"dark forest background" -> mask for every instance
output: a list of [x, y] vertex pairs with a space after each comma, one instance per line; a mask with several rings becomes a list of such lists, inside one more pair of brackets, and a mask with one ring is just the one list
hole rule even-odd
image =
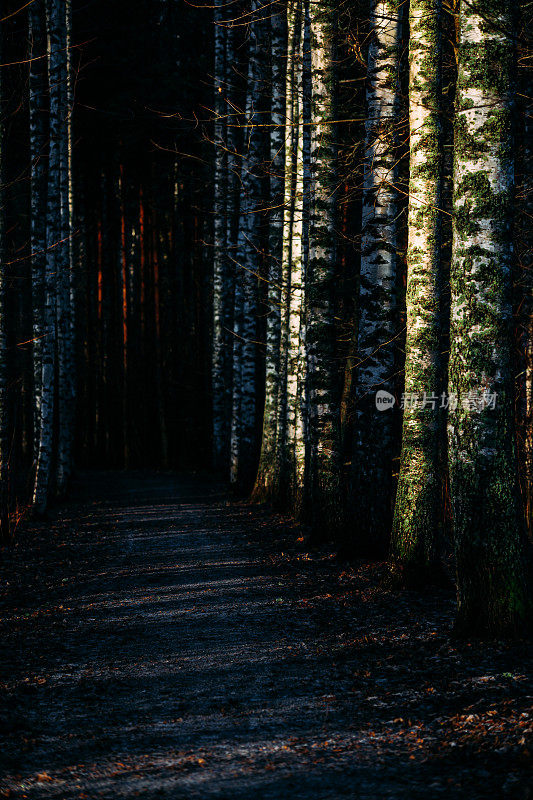
[[[209, 10], [171, 2], [113, 1], [75, 2], [72, 9], [72, 60], [76, 110], [73, 116], [76, 277], [78, 299], [76, 462], [81, 465], [197, 467], [210, 464], [209, 388], [210, 378], [209, 238], [212, 221], [212, 186], [209, 162], [209, 109], [212, 105], [212, 27]], [[28, 107], [28, 21], [18, 2], [3, 3], [3, 62], [5, 139], [4, 169], [7, 261], [6, 304], [9, 315], [9, 402], [14, 423], [9, 474], [23, 482], [29, 475], [32, 418], [30, 212], [30, 169]], [[121, 274], [126, 253], [127, 311], [124, 319]], [[122, 344], [124, 322], [127, 326], [127, 351], [125, 359]]]

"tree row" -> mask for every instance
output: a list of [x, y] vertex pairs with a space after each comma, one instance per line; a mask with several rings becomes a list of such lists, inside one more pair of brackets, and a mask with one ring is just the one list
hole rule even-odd
[[354, 9], [325, 0], [267, 4], [254, 0], [241, 11], [220, 1], [215, 4], [214, 126], [213, 353], [212, 371], [214, 460], [237, 489], [291, 511], [308, 525], [313, 539], [334, 538], [345, 553], [389, 559], [395, 580], [405, 583], [433, 580], [441, 573], [448, 540], [453, 539], [458, 593], [458, 631], [522, 632], [532, 610], [527, 582], [525, 521], [531, 531], [532, 437], [531, 161], [531, 93], [526, 14], [518, 24], [511, 2], [462, 2], [450, 9], [438, 0], [411, 0], [409, 10], [394, 0], [373, 0]]

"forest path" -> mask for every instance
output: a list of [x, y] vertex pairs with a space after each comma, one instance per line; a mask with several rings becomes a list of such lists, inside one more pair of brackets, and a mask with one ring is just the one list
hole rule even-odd
[[308, 554], [296, 531], [261, 509], [229, 502], [222, 487], [206, 479], [154, 473], [100, 473], [84, 475], [74, 496], [52, 524], [29, 527], [2, 568], [7, 578], [1, 609], [3, 686], [0, 795], [20, 798], [217, 798], [291, 800], [338, 798], [528, 797], [527, 759], [517, 737], [527, 735], [527, 712], [533, 693], [525, 662], [532, 652], [520, 644], [507, 648], [456, 647], [447, 636], [453, 605], [450, 594], [413, 595], [387, 592], [373, 586], [379, 567], [342, 571], [327, 552]]

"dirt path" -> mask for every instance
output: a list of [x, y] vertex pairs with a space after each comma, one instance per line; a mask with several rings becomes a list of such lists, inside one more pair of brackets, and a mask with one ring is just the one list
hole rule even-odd
[[454, 601], [445, 592], [420, 595], [387, 592], [374, 586], [381, 567], [343, 570], [327, 552], [308, 554], [297, 532], [260, 510], [229, 503], [221, 487], [203, 479], [151, 474], [98, 473], [84, 476], [74, 498], [52, 523], [27, 530], [14, 553], [4, 555], [1, 615], [2, 683], [1, 796], [20, 798], [207, 798], [318, 800], [329, 798], [526, 798], [533, 797], [531, 780], [533, 716], [532, 652], [526, 645], [503, 646], [455, 645], [448, 635]]

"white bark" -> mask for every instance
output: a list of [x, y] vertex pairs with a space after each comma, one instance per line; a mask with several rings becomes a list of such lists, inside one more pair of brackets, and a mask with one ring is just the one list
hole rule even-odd
[[48, 173], [48, 193], [46, 227], [46, 240], [47, 248], [44, 284], [43, 341], [42, 347], [41, 408], [39, 447], [33, 501], [37, 513], [44, 513], [48, 503], [51, 473], [54, 419], [55, 369], [57, 299], [56, 282], [64, 264], [58, 244], [61, 238], [61, 191], [62, 83], [63, 72], [61, 52], [64, 47], [61, 29], [61, 0], [49, 0], [48, 11], [49, 40], [48, 63], [50, 94], [50, 119]]
[[387, 549], [392, 519], [392, 414], [377, 413], [374, 403], [375, 392], [379, 389], [392, 390], [395, 353], [397, 256], [398, 245], [397, 192], [397, 143], [400, 95], [399, 78], [399, 59], [401, 43], [401, 3], [397, 0], [372, 0], [370, 17], [371, 31], [368, 59], [367, 117], [365, 125], [365, 170], [363, 196], [358, 347], [358, 366], [355, 399], [355, 425], [353, 462], [354, 478], [353, 495], [357, 503], [355, 514], [355, 548], [364, 553], [383, 556]]

